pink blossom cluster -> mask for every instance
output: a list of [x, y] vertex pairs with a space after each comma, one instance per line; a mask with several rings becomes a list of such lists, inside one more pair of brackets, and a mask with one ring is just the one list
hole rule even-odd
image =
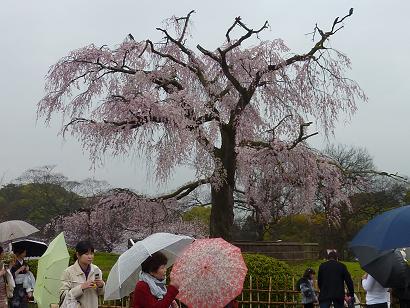
[[70, 215], [56, 218], [46, 228], [46, 234], [53, 235], [64, 230], [66, 239], [68, 244], [74, 245], [81, 239], [88, 239], [92, 240], [98, 249], [109, 251], [115, 250], [117, 246], [127, 241], [127, 238], [143, 238], [153, 233], [160, 232], [165, 232], [183, 234], [196, 237], [205, 237], [207, 228], [198, 221], [187, 222], [182, 220], [182, 218], [178, 203], [174, 200], [170, 199], [165, 201], [151, 201], [147, 198], [137, 195], [130, 191], [122, 190], [120, 191], [111, 191], [98, 198], [93, 198], [93, 203], [89, 207], [76, 212]]

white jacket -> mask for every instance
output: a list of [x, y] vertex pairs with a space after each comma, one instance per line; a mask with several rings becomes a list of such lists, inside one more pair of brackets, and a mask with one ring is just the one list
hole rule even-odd
[[[104, 294], [105, 285], [101, 288], [90, 288], [82, 291], [81, 284], [87, 281], [85, 275], [77, 261], [73, 265], [68, 267], [63, 273], [61, 280], [62, 280], [62, 284], [60, 296], [67, 296], [68, 293], [71, 297], [76, 299], [80, 303], [82, 308], [98, 308], [98, 296]], [[95, 278], [95, 274], [99, 274], [102, 280], [102, 273], [100, 269], [95, 265], [91, 263], [91, 269], [87, 280], [92, 282]]]
[[369, 305], [384, 303], [388, 303], [390, 299], [390, 295], [388, 291], [388, 288], [385, 288], [378, 283], [371, 275], [368, 275], [367, 278], [362, 280], [362, 284], [363, 288], [366, 292], [366, 304]]

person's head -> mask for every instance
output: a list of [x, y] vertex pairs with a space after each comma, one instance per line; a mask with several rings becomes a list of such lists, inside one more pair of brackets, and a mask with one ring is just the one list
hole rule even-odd
[[334, 250], [333, 250], [329, 252], [327, 256], [327, 259], [330, 260], [338, 260], [338, 256], [336, 251]]
[[26, 248], [22, 245], [16, 244], [13, 248], [13, 252], [19, 260], [20, 259], [24, 259], [26, 256]]
[[159, 280], [161, 280], [165, 279], [166, 273], [166, 265], [168, 260], [166, 256], [161, 252], [156, 252], [146, 259], [141, 265], [142, 271], [149, 274], [153, 276]]
[[315, 271], [311, 268], [307, 268], [304, 273], [303, 276], [305, 278], [309, 279], [313, 279], [314, 274], [315, 276]]
[[75, 248], [76, 253], [75, 256], [79, 263], [84, 265], [88, 265], [92, 263], [94, 258], [94, 247], [90, 241], [86, 240], [87, 241], [82, 241], [78, 242]]

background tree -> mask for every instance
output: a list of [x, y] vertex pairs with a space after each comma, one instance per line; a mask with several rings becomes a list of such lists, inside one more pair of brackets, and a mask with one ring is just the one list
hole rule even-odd
[[[401, 202], [405, 188], [405, 178], [377, 170], [370, 155], [366, 149], [342, 145], [332, 145], [316, 155], [316, 159], [320, 158], [327, 163], [335, 167], [333, 183], [338, 183], [338, 189], [329, 190], [327, 185], [332, 182], [321, 176], [317, 182], [318, 186], [312, 192], [316, 197], [305, 197], [307, 185], [302, 182], [306, 180], [304, 173], [300, 173], [300, 167], [288, 164], [284, 169], [291, 171], [285, 176], [286, 181], [275, 180], [274, 165], [266, 164], [263, 168], [251, 167], [255, 173], [249, 181], [254, 189], [254, 195], [246, 195], [244, 191], [238, 191], [241, 208], [247, 211], [246, 221], [240, 228], [245, 228], [253, 234], [252, 240], [274, 239], [286, 239], [281, 229], [276, 227], [279, 222], [288, 229], [287, 223], [296, 225], [307, 222], [297, 214], [319, 213], [325, 224], [321, 227], [322, 237], [328, 236], [332, 240], [326, 241], [329, 245], [334, 238], [331, 234], [333, 229], [347, 232], [343, 242], [339, 237], [338, 243], [345, 243], [352, 234], [351, 229], [346, 224], [351, 213], [358, 214], [353, 206], [358, 207], [357, 201], [353, 204], [359, 194], [387, 194], [396, 198], [396, 206]], [[332, 191], [343, 195], [343, 199], [336, 195], [332, 196]], [[293, 235], [289, 238], [299, 237], [302, 241], [301, 235]], [[312, 169], [321, 164], [310, 164]], [[320, 241], [312, 236], [309, 241]], [[305, 204], [308, 199], [312, 203], [309, 205]], [[314, 173], [320, 175], [321, 169]], [[367, 201], [366, 206], [372, 205]], [[366, 221], [372, 217], [368, 215]], [[306, 219], [311, 220], [307, 214]], [[321, 235], [314, 232], [310, 234]], [[386, 206], [380, 210], [386, 210]], [[304, 204], [302, 207], [297, 204]], [[290, 219], [282, 219], [286, 217]]]
[[[118, 250], [122, 249], [128, 238], [139, 239], [143, 238], [155, 232], [166, 232], [189, 235], [195, 237], [202, 237], [208, 235], [207, 226], [202, 222], [191, 215], [185, 220], [183, 218], [183, 213], [179, 204], [171, 201], [154, 200], [138, 195], [133, 192], [128, 190], [118, 189], [106, 192], [103, 195], [89, 200], [88, 207], [66, 216], [61, 216], [53, 220], [47, 227], [47, 231], [52, 237], [61, 231], [65, 231], [66, 241], [73, 246], [80, 239], [89, 239], [95, 243], [98, 250], [111, 251], [115, 248]], [[92, 199], [94, 203], [90, 203]]]
[[406, 195], [409, 185], [405, 178], [387, 174], [386, 172], [377, 171], [372, 158], [366, 149], [339, 145], [331, 146], [325, 150], [326, 154], [332, 156], [333, 160], [345, 174], [342, 189], [350, 192], [349, 203], [342, 202], [332, 205], [332, 209], [327, 208], [326, 199], [322, 199], [323, 195], [318, 195], [314, 213], [306, 214], [291, 213], [280, 218], [278, 222], [271, 225], [272, 238], [288, 241], [298, 241], [319, 242], [322, 249], [335, 248], [345, 257], [349, 257], [348, 244], [360, 229], [371, 219], [383, 212], [403, 205], [406, 201]]
[[72, 190], [70, 190], [69, 184], [70, 182], [65, 176], [54, 171], [55, 166], [44, 166], [37, 168], [33, 168], [26, 171], [12, 183], [3, 186], [0, 190], [0, 210], [2, 220], [15, 219], [19, 219], [28, 221], [41, 228], [49, 222], [53, 217], [64, 214], [70, 213], [84, 206], [83, 198]]
[[[225, 33], [225, 42], [215, 50], [209, 50], [198, 44], [194, 50], [189, 43], [191, 11], [186, 17], [167, 19], [165, 28], [157, 28], [164, 38], [159, 44], [150, 40], [136, 41], [131, 35], [115, 49], [91, 45], [73, 51], [52, 67], [47, 77], [46, 94], [39, 104], [38, 115], [49, 121], [54, 113], [61, 113], [68, 122], [63, 128], [79, 138], [95, 162], [109, 150], [114, 156], [137, 151], [155, 160], [155, 173], [158, 181], [167, 181], [175, 167], [185, 164], [193, 165], [197, 175], [196, 180], [165, 196], [178, 201], [200, 186], [210, 184], [212, 206], [210, 222], [210, 235], [231, 239], [234, 218], [234, 190], [239, 182], [263, 215], [269, 212], [257, 192], [259, 188], [252, 185], [253, 174], [258, 177], [267, 165], [274, 170], [265, 176], [272, 182], [298, 183], [300, 191], [306, 202], [297, 206], [310, 206], [321, 182], [323, 194], [346, 200], [339, 183], [340, 171], [305, 144], [306, 139], [318, 133], [307, 134], [310, 119], [315, 119], [319, 128], [326, 134], [331, 132], [340, 114], [352, 114], [356, 109], [356, 101], [367, 99], [357, 83], [345, 76], [345, 70], [350, 68], [350, 61], [346, 56], [327, 45], [330, 38], [343, 27], [343, 23], [353, 12], [352, 8], [347, 16], [335, 19], [327, 32], [315, 26], [313, 47], [305, 53], [293, 54], [281, 39], [252, 41], [256, 45], [244, 47], [248, 40], [259, 37], [268, 26], [267, 21], [257, 30], [249, 28], [238, 16]], [[288, 178], [294, 168], [300, 178]], [[234, 38], [234, 33], [243, 33]]]

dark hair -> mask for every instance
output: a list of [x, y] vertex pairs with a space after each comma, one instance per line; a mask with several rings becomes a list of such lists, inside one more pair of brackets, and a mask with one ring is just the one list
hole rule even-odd
[[327, 259], [330, 260], [336, 260], [338, 259], [338, 255], [336, 251], [334, 250], [333, 250], [329, 252], [327, 256]]
[[2, 246], [0, 246], [0, 254], [3, 253], [4, 249], [3, 250]]
[[141, 265], [142, 271], [146, 273], [156, 272], [159, 268], [162, 265], [166, 265], [168, 261], [167, 257], [161, 252], [156, 252], [153, 254], [144, 261]]
[[26, 249], [24, 246], [24, 244], [18, 243], [16, 243], [13, 248], [13, 252], [15, 255], [19, 255], [23, 253], [23, 252], [27, 250]]
[[75, 248], [76, 253], [75, 255], [75, 259], [77, 259], [77, 254], [81, 255], [80, 256], [87, 253], [87, 252], [91, 252], [94, 253], [94, 247], [90, 241], [86, 240], [84, 241], [82, 241], [78, 242]]
[[315, 274], [315, 271], [311, 268], [307, 268], [304, 273], [303, 276], [305, 278], [310, 278], [311, 273], [312, 274]]

